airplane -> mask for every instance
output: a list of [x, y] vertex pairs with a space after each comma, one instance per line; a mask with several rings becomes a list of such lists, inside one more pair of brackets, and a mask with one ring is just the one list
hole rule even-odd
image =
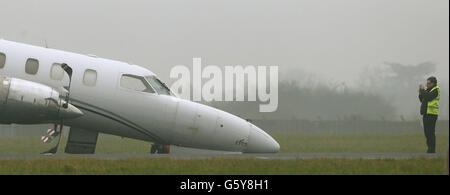
[[57, 145], [43, 153], [52, 154], [56, 153], [61, 139], [63, 125], [70, 127], [66, 146], [63, 152], [71, 154], [94, 154], [99, 133], [108, 134], [151, 142], [150, 153], [166, 154], [170, 152], [170, 145], [202, 149], [248, 153], [277, 153], [281, 147], [276, 140], [260, 128], [246, 120], [224, 111], [195, 102], [179, 98], [151, 71], [140, 66], [118, 61], [101, 58], [94, 55], [86, 55], [26, 44], [0, 39], [0, 124], [54, 124], [53, 128], [47, 131], [48, 135], [42, 137], [42, 142], [49, 142], [59, 136]]

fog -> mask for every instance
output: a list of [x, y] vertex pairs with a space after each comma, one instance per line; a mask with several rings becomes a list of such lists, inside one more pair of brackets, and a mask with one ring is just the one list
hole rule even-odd
[[442, 90], [441, 119], [448, 120], [449, 52], [449, 0], [367, 0], [275, 1], [256, 0], [242, 1], [209, 1], [205, 0], [183, 1], [86, 1], [62, 1], [54, 0], [30, 1], [20, 0], [8, 1], [2, 0], [0, 4], [0, 38], [80, 53], [97, 55], [101, 57], [133, 63], [149, 68], [170, 85], [169, 73], [172, 67], [179, 65], [192, 66], [192, 57], [201, 57], [203, 65], [246, 65], [279, 66], [280, 94], [278, 111], [273, 113], [258, 113], [258, 103], [225, 103], [215, 102], [207, 103], [247, 118], [298, 118], [314, 120], [337, 120], [345, 118], [356, 118], [376, 120], [414, 120], [418, 118], [419, 106], [417, 91], [419, 83], [424, 83], [427, 76], [436, 75]]
[[[435, 73], [436, 64], [430, 62], [426, 62], [415, 65], [405, 65], [387, 62], [378, 66], [366, 67], [359, 75], [357, 86], [353, 87], [349, 87], [345, 82], [331, 81], [325, 82], [324, 79], [314, 75], [302, 72], [293, 72], [304, 79], [288, 79], [282, 80], [279, 84], [279, 103], [278, 110], [273, 113], [257, 113], [258, 107], [261, 102], [212, 102], [208, 104], [237, 114], [242, 117], [252, 119], [291, 119], [322, 120], [371, 120], [394, 121], [414, 121], [421, 118], [419, 112], [420, 104], [418, 98], [418, 85], [416, 85]], [[448, 120], [449, 112], [449, 107], [448, 84], [444, 83], [437, 83], [441, 86], [440, 119]]]

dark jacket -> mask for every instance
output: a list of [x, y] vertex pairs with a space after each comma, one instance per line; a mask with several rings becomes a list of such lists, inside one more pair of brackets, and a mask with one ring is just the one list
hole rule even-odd
[[421, 103], [420, 112], [421, 115], [425, 115], [427, 112], [427, 108], [428, 102], [433, 100], [434, 99], [438, 96], [438, 90], [433, 90], [435, 91], [430, 92], [432, 88], [431, 88], [424, 90], [420, 90], [419, 95], [419, 99], [422, 104]]

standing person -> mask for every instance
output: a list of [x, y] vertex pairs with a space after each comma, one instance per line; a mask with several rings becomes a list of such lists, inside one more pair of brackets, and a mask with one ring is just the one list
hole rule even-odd
[[432, 76], [427, 79], [427, 89], [425, 89], [423, 84], [420, 84], [419, 91], [419, 99], [421, 103], [420, 114], [423, 115], [423, 123], [427, 146], [428, 148], [427, 153], [435, 153], [436, 138], [435, 137], [435, 125], [438, 117], [439, 111], [440, 89], [438, 85], [437, 86], [437, 81], [436, 77]]

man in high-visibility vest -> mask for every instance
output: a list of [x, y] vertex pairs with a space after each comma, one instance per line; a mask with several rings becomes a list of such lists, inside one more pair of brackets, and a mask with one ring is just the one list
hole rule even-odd
[[420, 84], [419, 95], [419, 99], [422, 104], [421, 105], [420, 112], [423, 117], [423, 123], [427, 146], [428, 148], [427, 153], [435, 153], [436, 138], [435, 137], [435, 125], [438, 117], [439, 111], [440, 89], [437, 83], [437, 78], [432, 76], [427, 79], [427, 89], [425, 89], [423, 84]]

